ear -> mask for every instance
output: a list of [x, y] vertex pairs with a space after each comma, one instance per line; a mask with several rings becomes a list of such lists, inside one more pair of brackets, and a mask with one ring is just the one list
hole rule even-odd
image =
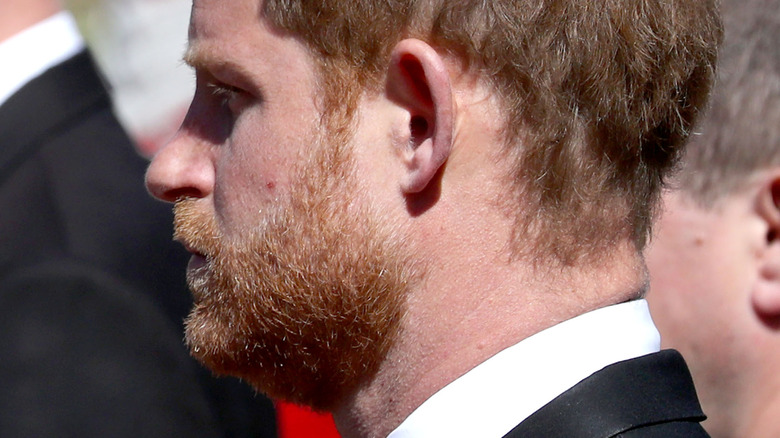
[[407, 126], [402, 128], [403, 138], [407, 139], [407, 148], [402, 154], [406, 169], [401, 184], [402, 191], [406, 194], [415, 194], [425, 191], [431, 184], [450, 156], [453, 138], [454, 116], [453, 97], [449, 74], [444, 61], [437, 51], [425, 42], [414, 39], [401, 40], [394, 48], [391, 57], [387, 80], [387, 89], [388, 98], [401, 107], [408, 116]]
[[760, 254], [758, 278], [751, 295], [753, 308], [764, 321], [772, 321], [775, 325], [780, 318], [780, 169], [777, 169], [761, 182], [757, 192], [755, 208], [765, 227], [765, 242]]

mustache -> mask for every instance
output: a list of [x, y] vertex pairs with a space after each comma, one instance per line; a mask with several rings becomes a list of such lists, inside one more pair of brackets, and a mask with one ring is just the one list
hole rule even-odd
[[176, 202], [173, 209], [174, 217], [173, 223], [174, 227], [173, 239], [181, 244], [190, 252], [205, 255], [212, 255], [219, 247], [218, 242], [221, 240], [222, 236], [214, 216], [201, 208], [195, 198], [182, 198]]

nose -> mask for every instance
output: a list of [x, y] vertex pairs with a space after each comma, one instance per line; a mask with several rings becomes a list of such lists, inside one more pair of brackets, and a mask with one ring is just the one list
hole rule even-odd
[[145, 183], [148, 190], [154, 197], [167, 202], [174, 202], [184, 197], [202, 198], [211, 194], [214, 186], [214, 171], [211, 147], [190, 134], [183, 127], [173, 139], [156, 154], [147, 170]]

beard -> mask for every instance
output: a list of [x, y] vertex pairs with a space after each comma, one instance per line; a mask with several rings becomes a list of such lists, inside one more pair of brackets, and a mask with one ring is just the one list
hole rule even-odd
[[286, 201], [272, 206], [258, 216], [258, 223], [239, 233], [240, 239], [226, 239], [221, 232], [214, 215], [201, 209], [197, 200], [187, 199], [177, 202], [175, 209], [175, 238], [206, 257], [205, 265], [188, 269], [188, 282], [196, 304], [186, 322], [186, 342], [193, 356], [216, 373], [239, 377], [270, 397], [310, 406], [318, 410], [333, 410], [374, 374], [397, 337], [409, 285], [415, 275], [401, 239], [380, 226], [375, 213], [356, 201], [358, 193], [351, 156], [338, 147], [319, 147], [319, 152], [296, 172]]

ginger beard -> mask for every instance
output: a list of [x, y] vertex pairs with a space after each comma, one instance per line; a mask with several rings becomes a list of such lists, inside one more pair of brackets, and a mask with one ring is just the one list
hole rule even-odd
[[386, 229], [381, 228], [374, 212], [356, 204], [357, 183], [350, 154], [333, 146], [317, 148], [316, 157], [300, 167], [283, 205], [265, 206], [257, 225], [240, 233], [240, 241], [224, 239], [213, 214], [202, 209], [197, 200], [187, 199], [176, 203], [175, 210], [176, 239], [207, 257], [205, 265], [188, 271], [188, 282], [195, 298], [195, 306], [186, 322], [186, 340], [192, 355], [216, 373], [239, 377], [271, 397], [307, 405], [319, 410], [332, 410], [375, 373], [397, 335], [409, 284], [413, 276], [402, 242]]

